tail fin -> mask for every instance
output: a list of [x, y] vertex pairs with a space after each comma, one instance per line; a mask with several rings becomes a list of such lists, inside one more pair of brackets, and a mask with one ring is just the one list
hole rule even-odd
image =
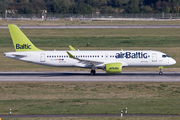
[[43, 50], [39, 49], [33, 45], [33, 44], [25, 35], [16, 25], [8, 25], [9, 29], [12, 39], [16, 52], [27, 51], [41, 51]]

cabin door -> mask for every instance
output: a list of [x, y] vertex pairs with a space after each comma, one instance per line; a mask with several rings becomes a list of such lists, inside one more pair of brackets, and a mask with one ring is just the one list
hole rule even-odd
[[152, 55], [152, 62], [157, 62], [157, 55], [158, 54], [154, 53]]
[[40, 56], [40, 62], [45, 62], [45, 54], [43, 52]]

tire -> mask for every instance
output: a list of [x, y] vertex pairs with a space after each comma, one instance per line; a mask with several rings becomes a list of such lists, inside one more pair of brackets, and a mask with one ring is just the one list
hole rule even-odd
[[164, 73], [161, 71], [160, 70], [159, 75], [162, 75]]
[[91, 70], [90, 74], [93, 75], [95, 75], [96, 71], [95, 70]]

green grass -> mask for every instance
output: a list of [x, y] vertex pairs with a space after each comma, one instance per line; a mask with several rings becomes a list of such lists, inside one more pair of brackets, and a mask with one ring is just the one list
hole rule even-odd
[[[71, 45], [76, 49], [85, 50], [122, 50], [120, 49], [129, 50], [157, 50], [165, 53], [172, 57], [177, 61], [176, 65], [168, 67], [166, 68], [180, 68], [180, 56], [178, 51], [180, 51], [180, 29], [173, 28], [171, 29], [21, 29], [27, 36], [35, 45], [41, 49], [46, 50], [69, 50], [68, 46]], [[3, 53], [6, 52], [14, 51], [13, 45], [8, 29], [0, 29], [0, 56], [1, 54], [0, 61], [0, 71], [44, 71], [71, 70], [68, 68], [64, 68], [60, 69], [58, 68], [46, 67], [23, 62], [9, 59], [3, 57]], [[87, 43], [91, 44], [87, 47]], [[76, 70], [81, 70], [80, 68]], [[178, 71], [174, 69], [173, 71]]]
[[148, 83], [139, 82], [133, 83], [135, 82], [79, 82], [36, 82], [0, 82], [0, 95], [1, 93], [0, 104], [1, 108], [0, 110], [0, 114], [9, 114], [9, 109], [12, 108], [12, 114], [118, 114], [127, 107], [129, 114], [179, 114], [180, 112], [179, 103], [180, 105], [180, 99], [179, 95], [180, 93], [179, 89], [180, 83], [154, 83], [146, 82]]
[[[26, 29], [22, 29], [23, 31], [34, 44], [38, 47], [43, 47], [48, 46], [53, 48], [54, 47], [68, 47], [69, 43], [75, 47], [86, 47], [86, 46], [88, 42], [90, 43], [90, 47], [98, 47], [96, 48], [103, 47], [179, 47], [180, 45], [180, 29], [49, 29], [32, 29], [34, 30]], [[9, 31], [5, 29], [1, 30], [0, 31], [1, 40], [0, 43], [0, 47], [10, 47], [12, 46], [12, 42], [9, 33]]]
[[56, 117], [58, 118], [52, 117], [54, 118], [50, 117], [52, 118], [4, 118], [1, 120], [175, 120], [180, 119], [180, 117], [122, 117], [124, 118], [118, 117], [61, 117], [63, 118], [58, 117], [60, 118]]
[[[133, 99], [134, 98], [128, 99], [123, 99], [119, 98], [117, 99], [113, 98], [99, 99], [94, 99], [90, 98], [88, 99], [62, 99], [64, 100], [57, 99], [49, 100], [45, 99], [39, 100], [1, 100], [0, 102], [1, 107], [4, 107], [9, 108], [13, 107], [12, 113], [15, 114], [120, 114], [121, 110], [124, 110], [127, 106], [128, 110], [128, 113], [133, 114], [179, 114], [180, 110], [179, 106], [180, 102], [179, 101], [180, 99], [149, 99], [145, 98]], [[7, 109], [3, 111], [0, 112], [3, 114], [8, 114], [9, 110]]]
[[[48, 37], [44, 38], [45, 37], [31, 38], [32, 39], [36, 41], [35, 43], [42, 48], [44, 45], [58, 47], [65, 47], [69, 45], [70, 43], [72, 46], [79, 47], [86, 47], [88, 42], [90, 45], [90, 47], [173, 47], [179, 47], [180, 45], [180, 43], [179, 36], [170, 36], [164, 37], [149, 36], [147, 39], [147, 36], [141, 36], [133, 37], [135, 36], [132, 36], [128, 37], [74, 37], [70, 38], [64, 37]], [[42, 40], [43, 39], [43, 43], [38, 40]]]

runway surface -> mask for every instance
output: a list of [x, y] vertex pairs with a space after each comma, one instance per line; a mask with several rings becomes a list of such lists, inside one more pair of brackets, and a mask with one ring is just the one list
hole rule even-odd
[[180, 82], [180, 72], [164, 72], [164, 74], [163, 75], [159, 75], [158, 72], [124, 72], [117, 74], [107, 74], [104, 72], [97, 72], [97, 74], [93, 76], [89, 75], [91, 74], [87, 72], [0, 72], [0, 81], [12, 81], [17, 82], [15, 81], [27, 82], [25, 81], [31, 82], [40, 81], [38, 82], [49, 81], [64, 81], [81, 82], [85, 81], [104, 82], [117, 82], [115, 81], [130, 82], [170, 82]]
[[[64, 26], [60, 26], [56, 25], [56, 26], [51, 25], [47, 26], [48, 25], [37, 26], [31, 25], [33, 26], [22, 25], [17, 26], [20, 28], [33, 29], [64, 29], [69, 28], [73, 29], [74, 27], [74, 29], [78, 28], [82, 28], [86, 29], [85, 28], [89, 29], [90, 28], [180, 28], [180, 25], [80, 25]], [[0, 26], [0, 29], [8, 29], [8, 26]]]
[[[103, 115], [105, 114], [93, 114], [95, 115], [91, 114], [93, 115], [89, 114], [91, 115], [0, 115], [0, 118], [22, 118], [24, 117], [29, 118], [44, 117], [121, 117], [121, 115], [119, 114]], [[163, 115], [147, 114], [125, 114], [122, 116], [127, 117], [180, 117], [180, 115]]]

